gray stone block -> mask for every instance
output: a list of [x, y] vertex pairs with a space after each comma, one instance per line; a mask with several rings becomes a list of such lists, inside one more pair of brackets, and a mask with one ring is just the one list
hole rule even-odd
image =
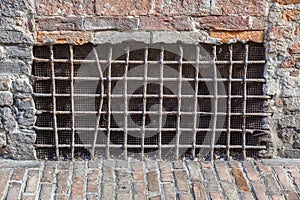
[[16, 92], [27, 93], [31, 93], [33, 92], [32, 85], [30, 84], [28, 79], [18, 79], [14, 82], [13, 83], [13, 91]]
[[112, 44], [116, 44], [124, 42], [142, 42], [148, 44], [150, 44], [150, 32], [123, 32], [111, 31], [108, 31], [104, 32], [99, 32], [95, 33], [95, 37], [93, 41], [91, 41], [95, 44], [103, 44], [107, 43]]
[[13, 104], [13, 96], [11, 92], [5, 91], [0, 91], [0, 106], [12, 106]]
[[0, 31], [0, 43], [11, 44], [33, 44], [33, 40], [32, 36], [28, 33], [26, 33], [19, 31], [8, 31], [4, 30], [6, 31]]
[[16, 74], [21, 75], [19, 74], [24, 74], [28, 75], [31, 74], [31, 66], [28, 62], [27, 64], [25, 59], [25, 61], [19, 60], [7, 60], [3, 61], [0, 61], [0, 70], [2, 74]]

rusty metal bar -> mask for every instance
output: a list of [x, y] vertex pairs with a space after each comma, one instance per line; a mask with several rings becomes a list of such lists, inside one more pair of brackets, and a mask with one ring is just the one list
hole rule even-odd
[[243, 95], [243, 128], [243, 139], [242, 143], [243, 149], [243, 159], [246, 160], [246, 147], [245, 149], [246, 143], [246, 124], [247, 116], [246, 118], [247, 102], [247, 81], [246, 83], [247, 77], [248, 60], [249, 52], [249, 45], [247, 44], [246, 43], [245, 48], [244, 71], [243, 80], [244, 78], [243, 84], [244, 82]]
[[230, 139], [231, 133], [231, 114], [232, 116], [231, 109], [231, 102], [232, 96], [231, 98], [232, 88], [232, 84], [231, 84], [233, 69], [232, 58], [233, 60], [233, 48], [231, 44], [229, 47], [229, 58], [231, 63], [229, 67], [228, 87], [228, 92], [227, 109], [227, 160], [230, 160], [230, 147], [231, 147], [230, 143], [231, 137]]
[[71, 91], [70, 89], [71, 101], [71, 121], [72, 125], [71, 129], [72, 133], [72, 141], [71, 154], [72, 160], [74, 159], [75, 145], [75, 123], [74, 106], [74, 95], [73, 97], [74, 91], [74, 72], [73, 55], [73, 45], [71, 45], [69, 46], [70, 50], [70, 66], [71, 70], [70, 75], [70, 83]]

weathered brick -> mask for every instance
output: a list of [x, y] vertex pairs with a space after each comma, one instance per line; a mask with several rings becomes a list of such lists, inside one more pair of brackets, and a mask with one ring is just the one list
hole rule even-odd
[[102, 199], [114, 199], [115, 195], [115, 187], [114, 183], [108, 182], [104, 182], [102, 185], [102, 190], [101, 188], [102, 194]]
[[193, 200], [193, 198], [191, 194], [187, 193], [180, 193], [178, 194], [179, 200]]
[[217, 161], [215, 162], [215, 166], [219, 179], [222, 181], [227, 181], [231, 182], [230, 174], [229, 173], [228, 169], [226, 165], [226, 162], [221, 161]]
[[187, 17], [177, 16], [179, 17], [144, 17], [144, 16], [140, 18], [139, 30], [176, 30], [181, 31], [192, 30], [193, 28], [193, 26], [191, 20]]
[[255, 162], [255, 164], [256, 164], [258, 168], [261, 173], [271, 173], [272, 171], [271, 167], [263, 164], [264, 163], [259, 162]]
[[188, 178], [186, 172], [187, 171], [181, 170], [178, 170], [174, 171], [174, 173], [176, 182], [177, 190], [180, 192], [189, 192], [189, 187]]
[[255, 200], [255, 198], [251, 192], [240, 191], [241, 196], [243, 200]]
[[300, 26], [296, 26], [295, 33], [293, 34], [298, 35], [300, 34]]
[[222, 195], [218, 192], [210, 192], [209, 194], [211, 198], [211, 199], [216, 200], [222, 200]]
[[291, 183], [290, 182], [285, 171], [284, 171], [283, 167], [278, 166], [274, 166], [273, 168], [275, 173], [276, 173], [276, 175], [278, 178], [284, 190], [285, 189], [287, 190], [292, 189]]
[[247, 176], [250, 181], [258, 181], [259, 179], [259, 174], [255, 169], [255, 167], [253, 163], [248, 161], [244, 161], [246, 162], [243, 162], [243, 166], [246, 172]]
[[24, 177], [26, 171], [25, 168], [16, 168], [15, 170], [14, 168], [13, 174], [11, 180], [20, 181], [21, 181], [25, 178]]
[[283, 5], [295, 4], [299, 4], [300, 3], [299, 0], [275, 0], [273, 1]]
[[127, 170], [117, 170], [117, 193], [130, 193], [130, 178], [131, 180], [130, 172]]
[[222, 181], [221, 183], [220, 181], [221, 188], [222, 186], [224, 193], [224, 197], [225, 195], [228, 199], [233, 200], [237, 200], [239, 199], [238, 196], [237, 192], [233, 183], [226, 181]]
[[5, 31], [0, 31], [0, 43], [9, 44], [33, 44], [33, 40], [32, 35], [30, 35], [27, 33], [23, 31], [15, 30], [11, 31], [3, 30]]
[[[22, 196], [22, 200], [35, 200], [36, 198], [36, 196], [31, 194], [23, 194]], [[57, 200], [58, 200], [60, 199], [56, 197]]]
[[237, 185], [237, 186], [239, 189], [240, 190], [249, 192], [250, 190], [250, 189], [245, 178], [243, 173], [242, 173], [241, 169], [237, 168], [232, 168], [232, 171], [231, 169], [234, 179], [235, 177], [235, 181]]
[[53, 185], [51, 184], [47, 184], [49, 183], [45, 184], [43, 183], [42, 185], [41, 183], [41, 188], [40, 197], [38, 198], [43, 199], [51, 199], [53, 198], [52, 193], [52, 189]]
[[264, 180], [265, 185], [267, 190], [267, 193], [272, 194], [278, 194], [280, 192], [280, 188], [279, 188], [278, 184], [272, 174], [268, 173], [270, 174], [265, 174], [262, 176]]
[[267, 13], [267, 0], [258, 1], [254, 0], [245, 1], [241, 1], [238, 3], [234, 0], [215, 0], [213, 3], [211, 13], [214, 15], [232, 15], [234, 14], [239, 15], [243, 15], [245, 16], [250, 15], [254, 16], [259, 15], [266, 15]]
[[93, 192], [97, 193], [98, 191], [99, 179], [98, 181], [99, 177], [99, 170], [97, 169], [90, 170], [92, 169], [90, 169], [88, 173], [87, 182], [87, 192]]
[[153, 200], [162, 200], [162, 199], [161, 195], [154, 195], [156, 196], [152, 196], [148, 199]]
[[74, 31], [83, 30], [82, 23], [82, 18], [80, 17], [37, 17], [35, 23], [37, 32], [38, 31], [59, 31], [63, 30], [70, 31]]
[[294, 70], [290, 72], [290, 76], [294, 77], [298, 77], [300, 73], [299, 70]]
[[9, 187], [8, 192], [6, 199], [10, 200], [11, 198], [11, 200], [15, 199], [19, 199], [21, 194], [21, 183], [13, 182], [11, 182]]
[[69, 197], [65, 194], [61, 194], [63, 195], [56, 195], [55, 198], [57, 200], [67, 200], [68, 198]]
[[132, 164], [132, 176], [134, 180], [143, 180], [145, 179], [144, 174], [145, 170], [145, 166], [144, 162], [138, 161], [133, 161]]
[[145, 200], [146, 198], [146, 184], [143, 182], [134, 182], [133, 187], [133, 196], [135, 200]]
[[271, 199], [274, 200], [284, 200], [285, 199], [283, 195], [277, 194], [273, 195], [271, 195]]
[[130, 194], [128, 193], [117, 193], [117, 200], [131, 199], [130, 198]]
[[29, 170], [28, 173], [28, 178], [25, 189], [25, 192], [30, 193], [35, 193], [37, 191], [40, 180], [39, 179], [39, 171], [37, 170]]
[[56, 163], [54, 162], [46, 162], [46, 164], [43, 174], [42, 178], [42, 182], [54, 183], [55, 177]]
[[72, 0], [56, 1], [52, 1], [50, 2], [46, 0], [38, 0], [37, 5], [37, 14], [42, 16], [65, 15], [93, 15], [94, 13], [94, 0]]
[[11, 87], [11, 83], [12, 81], [7, 77], [0, 77], [0, 91], [8, 91]]
[[251, 41], [259, 43], [262, 43], [264, 40], [264, 31], [210, 31], [210, 36], [213, 38], [219, 38], [223, 43], [227, 43], [232, 40], [238, 40], [246, 42]]
[[296, 185], [299, 191], [300, 188], [300, 175], [298, 171], [298, 168], [296, 167], [288, 167], [288, 169], [287, 169], [292, 178], [295, 185]]
[[299, 62], [300, 60], [298, 59], [293, 58], [289, 58], [287, 59], [281, 63], [280, 67], [283, 68], [294, 68], [296, 66], [297, 62]]
[[74, 165], [74, 169], [75, 168], [73, 172], [72, 183], [71, 192], [71, 196], [79, 196], [83, 198], [84, 192], [85, 175], [85, 171], [84, 170], [80, 168], [76, 169]]
[[206, 194], [206, 190], [205, 187], [202, 182], [196, 182], [198, 183], [193, 183], [193, 192], [196, 200], [207, 200], [208, 198]]
[[115, 0], [96, 0], [95, 5], [95, 12], [97, 15], [110, 16], [118, 16], [139, 15], [147, 15], [149, 11], [151, 8], [151, 1], [149, 0], [132, 1], [130, 0], [119, 1]]
[[272, 27], [268, 29], [267, 34], [268, 39], [273, 40], [275, 40], [283, 38], [289, 38], [291, 37], [293, 33], [292, 34], [293, 28], [290, 26], [272, 26]]
[[248, 30], [250, 29], [249, 24], [249, 17], [235, 16], [204, 16], [206, 17], [195, 18], [196, 27], [197, 29], [214, 30], [226, 30], [235, 31]]
[[150, 192], [159, 192], [159, 188], [158, 175], [156, 171], [152, 171], [147, 173], [147, 177], [148, 187]]
[[84, 20], [84, 28], [87, 30], [94, 30], [92, 31], [99, 30], [136, 30], [138, 27], [138, 20], [137, 18], [121, 17], [89, 17]]
[[174, 181], [171, 163], [170, 162], [166, 162], [163, 161], [159, 162], [159, 166], [161, 179], [162, 182], [174, 182]]
[[296, 44], [292, 44], [292, 45], [288, 50], [290, 54], [300, 54], [300, 43], [294, 43]]
[[70, 168], [70, 166], [71, 162], [67, 161], [59, 161], [58, 164], [58, 170], [69, 170]]
[[212, 169], [212, 167], [213, 167], [211, 162], [207, 161], [204, 161], [200, 162], [202, 168]]
[[37, 32], [37, 41], [36, 41], [39, 45], [52, 43], [61, 44], [73, 44], [80, 45], [86, 43], [87, 43], [91, 40], [93, 35], [91, 32], [71, 31], [55, 31], [51, 32], [43, 31], [39, 31], [41, 32]]
[[206, 181], [207, 185], [207, 190], [210, 192], [214, 192], [219, 190], [217, 181], [214, 173], [212, 169], [203, 169], [204, 179]]
[[67, 194], [70, 188], [69, 183], [70, 179], [69, 181], [69, 171], [59, 171], [57, 175], [57, 188], [56, 193], [59, 194]]
[[297, 194], [294, 190], [289, 190], [286, 192], [286, 196], [287, 200], [295, 200], [299, 198]]
[[171, 183], [167, 183], [163, 184], [163, 191], [165, 199], [176, 199], [176, 195], [175, 186]]
[[104, 161], [104, 163], [102, 169], [102, 175], [103, 173], [102, 180], [104, 182], [114, 182], [115, 177], [114, 168], [115, 164], [112, 160], [111, 162], [109, 161]]
[[198, 162], [192, 161], [187, 161], [187, 165], [190, 173], [190, 177], [192, 182], [198, 182], [203, 181], [202, 175], [201, 174], [201, 170], [199, 165]]
[[286, 9], [288, 10], [283, 10], [282, 12], [282, 16], [283, 20], [288, 21], [296, 21], [298, 18], [300, 14], [300, 10], [298, 9]]
[[87, 200], [98, 200], [98, 195], [96, 194], [87, 194], [86, 197]]

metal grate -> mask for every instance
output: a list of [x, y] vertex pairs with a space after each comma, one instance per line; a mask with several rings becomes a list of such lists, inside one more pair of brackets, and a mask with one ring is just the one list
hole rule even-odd
[[36, 108], [39, 112], [36, 124], [37, 137], [36, 146], [38, 157], [44, 159], [66, 159], [104, 157], [115, 157], [127, 159], [129, 157], [168, 159], [178, 159], [184, 157], [210, 159], [219, 158], [237, 158], [244, 159], [248, 156], [253, 157], [257, 156], [260, 150], [266, 149], [265, 142], [261, 140], [260, 136], [267, 133], [264, 127], [264, 118], [270, 114], [264, 112], [264, 102], [268, 97], [263, 94], [265, 56], [263, 45], [258, 43], [224, 45], [218, 46], [205, 44], [193, 45], [183, 45], [179, 44], [169, 45], [162, 44], [156, 45], [148, 45], [133, 43], [124, 43], [116, 45], [105, 45], [95, 46], [88, 44], [78, 46], [66, 45], [35, 46], [34, 51], [33, 75]]

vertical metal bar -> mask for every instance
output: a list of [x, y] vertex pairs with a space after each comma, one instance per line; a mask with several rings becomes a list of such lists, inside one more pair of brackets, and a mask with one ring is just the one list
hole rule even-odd
[[160, 160], [162, 157], [162, 128], [163, 130], [162, 118], [163, 108], [162, 110], [163, 104], [163, 74], [164, 56], [164, 48], [165, 47], [161, 46], [160, 51], [160, 84], [160, 92], [159, 96], [160, 100], [159, 109], [159, 128], [158, 126], [159, 138], [159, 154], [158, 156]]
[[144, 65], [144, 77], [143, 82], [144, 80], [143, 93], [143, 115], [142, 132], [142, 151], [141, 158], [143, 161], [144, 157], [144, 151], [145, 139], [145, 135], [146, 117], [147, 113], [146, 112], [147, 106], [146, 108], [147, 100], [146, 96], [147, 94], [147, 88], [148, 68], [148, 47], [145, 48]]
[[199, 45], [196, 45], [196, 49], [195, 47], [196, 52], [196, 56], [195, 61], [196, 61], [195, 74], [195, 86], [194, 101], [194, 105], [193, 122], [193, 143], [192, 156], [194, 160], [196, 156], [195, 154], [196, 152], [196, 146], [197, 130], [198, 126], [197, 128], [198, 121], [197, 117], [198, 99], [197, 95], [198, 95], [199, 82], [198, 78], [199, 74], [199, 69], [200, 49]]
[[128, 123], [128, 111], [127, 90], [128, 78], [127, 80], [128, 73], [129, 57], [130, 53], [130, 49], [129, 45], [127, 45], [126, 54], [125, 72], [124, 75], [124, 145], [124, 159], [127, 159], [127, 145], [128, 129], [127, 131]]
[[230, 160], [230, 145], [231, 127], [231, 104], [232, 82], [233, 64], [232, 65], [233, 55], [233, 50], [232, 45], [229, 46], [230, 60], [229, 72], [228, 81], [228, 92], [227, 109], [227, 143], [227, 160]]
[[245, 46], [245, 52], [244, 67], [243, 82], [244, 86], [243, 97], [243, 128], [242, 126], [243, 132], [243, 145], [242, 143], [243, 158], [245, 161], [246, 157], [246, 118], [247, 100], [247, 74], [248, 62], [249, 46], [247, 43]]
[[111, 126], [110, 128], [111, 122], [111, 71], [112, 53], [112, 46], [109, 46], [108, 59], [108, 75], [107, 73], [108, 89], [107, 93], [108, 101], [108, 111], [107, 124], [107, 142], [106, 147], [107, 145], [106, 152], [106, 156], [109, 160], [110, 156], [110, 142]]
[[75, 145], [75, 124], [74, 107], [74, 82], [73, 84], [74, 78], [74, 73], [73, 56], [73, 45], [70, 45], [70, 66], [71, 70], [70, 79], [70, 83], [71, 91], [70, 89], [71, 103], [71, 121], [72, 125], [71, 129], [72, 133], [72, 147], [71, 152], [72, 160], [74, 159]]
[[212, 162], [214, 155], [214, 149], [216, 137], [216, 132], [217, 120], [217, 116], [218, 108], [217, 110], [218, 104], [218, 92], [217, 75], [217, 67], [215, 62], [216, 60], [216, 46], [213, 46], [213, 61], [212, 59], [213, 67], [213, 87], [214, 93], [213, 110], [214, 108], [213, 113], [212, 131], [211, 144], [210, 159]]
[[178, 90], [177, 97], [178, 101], [177, 116], [176, 136], [176, 144], [175, 155], [175, 159], [179, 159], [179, 151], [180, 138], [181, 132], [180, 128], [181, 118], [181, 99], [182, 75], [182, 66], [183, 54], [183, 50], [182, 45], [179, 45], [179, 51], [180, 57], [178, 65], [179, 63], [178, 85]]
[[99, 105], [97, 116], [96, 125], [95, 123], [94, 137], [92, 149], [92, 153], [91, 158], [94, 159], [95, 155], [95, 148], [98, 135], [98, 131], [101, 115], [101, 113], [103, 105], [104, 87], [104, 80], [102, 71], [101, 66], [99, 60], [97, 51], [95, 47], [93, 47], [93, 51], [95, 58], [98, 69], [100, 75], [101, 87], [101, 95]]
[[54, 58], [53, 47], [51, 44], [50, 49], [50, 60], [51, 64], [52, 82], [52, 92], [53, 110], [53, 121], [55, 138], [56, 156], [58, 160], [60, 159], [59, 150], [59, 141], [57, 127], [56, 107], [56, 97], [55, 99], [56, 92], [55, 79], [55, 75]]

